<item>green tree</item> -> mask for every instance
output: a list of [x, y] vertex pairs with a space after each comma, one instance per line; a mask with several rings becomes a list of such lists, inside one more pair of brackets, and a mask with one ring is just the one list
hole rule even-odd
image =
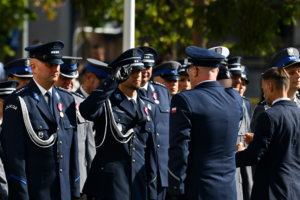
[[22, 27], [25, 20], [37, 20], [38, 18], [34, 11], [27, 6], [30, 2], [36, 7], [41, 7], [46, 14], [49, 20], [53, 20], [56, 15], [56, 8], [60, 7], [64, 0], [0, 0], [0, 58], [4, 59], [3, 58], [7, 56], [14, 56], [15, 52], [11, 49], [9, 43], [13, 28], [17, 28], [22, 31]]

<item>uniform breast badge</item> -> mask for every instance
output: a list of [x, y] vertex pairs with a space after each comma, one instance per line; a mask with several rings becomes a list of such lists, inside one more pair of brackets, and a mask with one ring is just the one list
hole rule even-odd
[[63, 107], [64, 106], [60, 103], [58, 103], [58, 109], [60, 112], [60, 117], [63, 118], [64, 116], [63, 111], [62, 113]]

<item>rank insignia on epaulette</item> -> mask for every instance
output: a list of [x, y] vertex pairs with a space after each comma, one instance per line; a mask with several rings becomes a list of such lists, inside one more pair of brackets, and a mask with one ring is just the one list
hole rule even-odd
[[220, 47], [221, 48], [217, 48], [215, 49], [217, 53], [222, 54], [222, 48]]
[[137, 49], [134, 49], [133, 52], [133, 56], [137, 55]]

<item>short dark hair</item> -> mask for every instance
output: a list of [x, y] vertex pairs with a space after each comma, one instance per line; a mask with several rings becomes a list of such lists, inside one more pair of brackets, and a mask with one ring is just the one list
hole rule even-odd
[[265, 81], [270, 81], [274, 84], [276, 89], [279, 90], [288, 90], [290, 85], [290, 77], [286, 70], [284, 68], [280, 67], [275, 67], [271, 68], [264, 73], [262, 73], [262, 79]]

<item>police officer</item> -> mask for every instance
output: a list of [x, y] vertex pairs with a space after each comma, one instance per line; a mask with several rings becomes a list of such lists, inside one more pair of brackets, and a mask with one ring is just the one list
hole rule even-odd
[[186, 48], [186, 53], [192, 65], [189, 69], [189, 74], [191, 82], [192, 90], [183, 91], [173, 96], [171, 103], [170, 126], [169, 132], [170, 136], [169, 161], [168, 167], [169, 175], [169, 194], [172, 195], [172, 199], [222, 199], [235, 200], [237, 195], [234, 177], [235, 173], [235, 163], [234, 154], [239, 122], [242, 117], [242, 101], [238, 92], [230, 88], [224, 89], [216, 80], [218, 73], [218, 68], [224, 57], [217, 53], [209, 50], [193, 46]]
[[30, 60], [29, 58], [25, 58], [23, 59], [18, 59], [11, 62], [5, 65], [4, 68], [6, 71], [8, 78], [8, 80], [15, 80], [19, 82], [19, 86], [15, 89], [18, 89], [29, 83], [33, 76], [33, 73], [30, 67]]
[[164, 200], [166, 197], [166, 189], [168, 186], [168, 174], [167, 170], [168, 160], [169, 136], [169, 124], [170, 102], [171, 102], [170, 95], [166, 87], [154, 81], [150, 81], [152, 74], [152, 68], [155, 62], [156, 50], [151, 47], [139, 47], [144, 53], [143, 64], [146, 69], [141, 70], [142, 74], [142, 78], [141, 87], [138, 91], [143, 96], [145, 96], [155, 104], [156, 104], [156, 115], [154, 119], [154, 122], [156, 129], [155, 133], [157, 146], [157, 159], [158, 163], [157, 182], [157, 200]]
[[228, 59], [228, 68], [230, 71], [232, 75], [232, 88], [238, 91], [240, 87], [241, 81], [241, 63], [242, 57], [238, 56], [233, 58]]
[[181, 66], [178, 71], [179, 77], [180, 81], [179, 79], [178, 86], [178, 92], [183, 90], [187, 90], [191, 89], [190, 81], [188, 72], [188, 68], [190, 65], [187, 58], [183, 58], [185, 59], [181, 59], [176, 62], [178, 62], [182, 65]]
[[[84, 97], [88, 97], [91, 93], [93, 90], [102, 85], [103, 82], [110, 72], [110, 69], [108, 68], [106, 63], [100, 61], [97, 63], [97, 67], [94, 67], [94, 66], [93, 62], [89, 62], [89, 60], [96, 60], [94, 59], [88, 59], [89, 65], [88, 63], [87, 69], [85, 73], [85, 78], [84, 82], [76, 92], [84, 96]], [[100, 67], [102, 66], [103, 68]]]
[[60, 65], [62, 63], [60, 52], [64, 45], [60, 40], [47, 43], [26, 47], [25, 50], [30, 52], [31, 69], [34, 75], [32, 80], [25, 86], [17, 90], [6, 99], [4, 105], [4, 115], [2, 127], [2, 144], [4, 155], [4, 165], [8, 182], [9, 194], [9, 199], [14, 200], [26, 199], [35, 200], [69, 200], [73, 197], [80, 197], [79, 183], [78, 144], [77, 140], [75, 100], [70, 92], [58, 87], [53, 87], [59, 76]]
[[[1, 137], [1, 133], [2, 129], [1, 126], [3, 119], [4, 102], [5, 98], [9, 96], [10, 94], [16, 90], [16, 87], [18, 87], [19, 83], [18, 81], [6, 81], [4, 82], [0, 82], [0, 139]], [[3, 160], [3, 154], [1, 142], [0, 143], [0, 200], [4, 200], [7, 199], [8, 195], [8, 189], [6, 177], [2, 160]]]
[[179, 79], [178, 74], [178, 70], [181, 65], [180, 64], [180, 63], [173, 61], [167, 61], [169, 62], [165, 62], [155, 67], [153, 70], [152, 76], [153, 80], [154, 81], [166, 86], [170, 93], [171, 97], [177, 93], [178, 91], [178, 81]]
[[232, 84], [231, 74], [229, 70], [223, 65], [220, 65], [219, 68], [219, 72], [217, 78], [217, 80], [222, 87], [225, 88], [230, 88]]
[[227, 68], [228, 70], [228, 65], [227, 61], [228, 61], [227, 57], [229, 56], [230, 52], [228, 48], [223, 46], [216, 46], [218, 47], [213, 47], [208, 50], [210, 50], [214, 51], [220, 54], [220, 55], [224, 56], [224, 60], [222, 62], [221, 60], [221, 64]]
[[[269, 69], [273, 67], [283, 67], [289, 73], [290, 77], [290, 87], [288, 91], [288, 98], [296, 102], [297, 107], [300, 108], [300, 100], [298, 96], [296, 94], [297, 92], [300, 88], [300, 67], [299, 52], [296, 48], [291, 47], [287, 48], [286, 48], [275, 54], [270, 62], [267, 67], [267, 69]], [[262, 102], [258, 103], [258, 104], [254, 109], [253, 115], [252, 116], [250, 128], [252, 133], [254, 132], [258, 117], [260, 113], [269, 108], [264, 99]]]
[[82, 117], [79, 111], [79, 106], [82, 101], [84, 101], [85, 97], [75, 92], [71, 92], [73, 88], [74, 87], [75, 79], [78, 77], [77, 62], [83, 58], [77, 57], [73, 57], [63, 56], [62, 60], [64, 63], [60, 65], [61, 69], [60, 70], [60, 75], [57, 82], [56, 81], [55, 86], [61, 87], [67, 90], [72, 93], [73, 98], [74, 97], [76, 105], [77, 123], [78, 145], [78, 155], [80, 174], [80, 189], [81, 195], [80, 200], [92, 199], [82, 193], [83, 186], [87, 177], [88, 172], [91, 166], [92, 161], [96, 153], [95, 145], [95, 141], [93, 131], [93, 123], [87, 120]]
[[155, 129], [153, 120], [150, 116], [151, 111], [155, 117], [155, 106], [148, 98], [144, 98], [137, 93], [141, 83], [141, 70], [145, 69], [142, 62], [144, 54], [140, 49], [135, 48], [126, 51], [109, 64], [113, 70], [110, 76], [105, 80], [101, 86], [94, 90], [88, 98], [80, 104], [80, 112], [83, 117], [96, 123], [106, 123], [101, 126], [97, 126], [96, 134], [104, 136], [100, 144], [90, 170], [90, 171], [83, 189], [84, 193], [104, 199], [115, 200], [121, 200], [125, 199], [138, 200], [156, 199], [157, 195], [156, 190], [157, 171], [156, 158], [156, 144], [154, 134]]

